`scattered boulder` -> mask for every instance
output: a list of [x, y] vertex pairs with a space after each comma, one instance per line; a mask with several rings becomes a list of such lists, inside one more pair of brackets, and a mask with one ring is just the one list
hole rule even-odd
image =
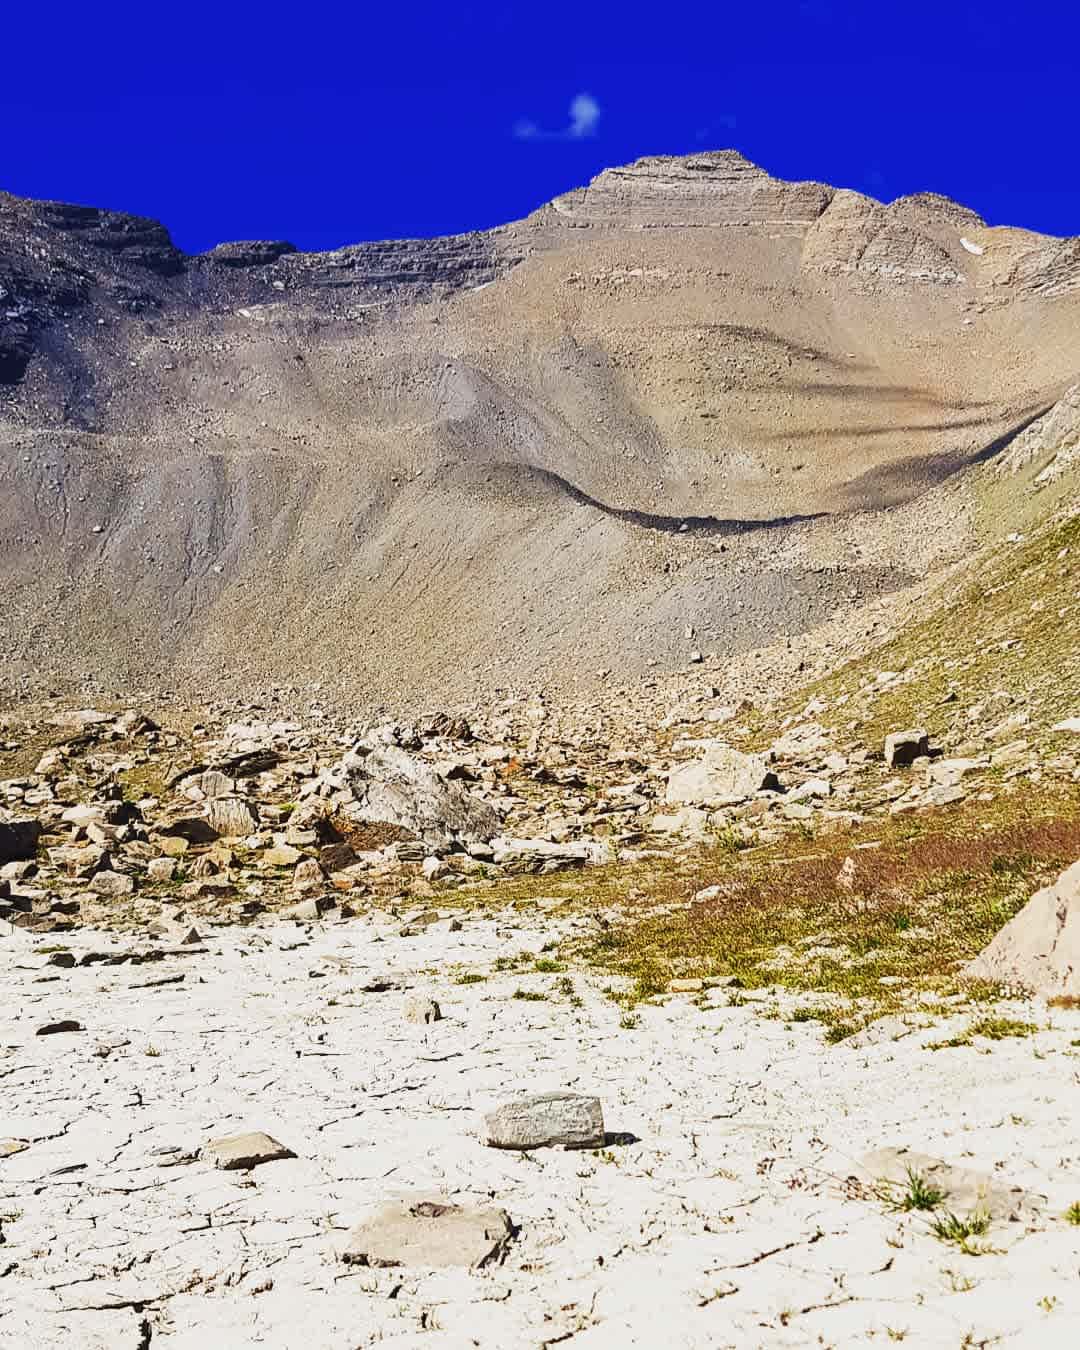
[[84, 1030], [83, 1025], [75, 1019], [65, 1019], [42, 1025], [36, 1029], [35, 1035], [40, 1036], [68, 1033], [80, 1032]]
[[350, 1233], [342, 1258], [345, 1263], [373, 1267], [407, 1267], [425, 1269], [456, 1267], [480, 1268], [501, 1258], [515, 1231], [507, 1213], [500, 1209], [483, 1209], [455, 1204], [441, 1197], [401, 1200], [385, 1206]]
[[213, 1160], [215, 1167], [224, 1170], [247, 1170], [271, 1161], [295, 1158], [296, 1154], [264, 1132], [252, 1132], [212, 1140], [204, 1146], [203, 1155]]
[[779, 790], [780, 784], [762, 756], [746, 754], [720, 742], [707, 743], [702, 758], [676, 767], [669, 774], [665, 799], [670, 804], [702, 805], [731, 803], [745, 800], [761, 790]]
[[206, 818], [209, 825], [216, 835], [226, 838], [236, 838], [246, 836], [257, 828], [258, 818], [251, 804], [245, 798], [213, 795], [208, 797], [206, 804]]
[[103, 870], [96, 873], [88, 883], [89, 889], [102, 896], [110, 898], [119, 898], [135, 893], [135, 883], [131, 876], [108, 870]]
[[552, 1092], [521, 1096], [503, 1103], [486, 1113], [484, 1119], [485, 1141], [491, 1147], [522, 1150], [560, 1145], [569, 1148], [601, 1147], [606, 1139], [602, 1108], [599, 1098], [570, 1092]]
[[570, 844], [558, 844], [541, 839], [496, 838], [494, 842], [494, 863], [512, 875], [535, 874], [542, 875], [582, 867], [591, 862], [603, 861], [603, 850], [598, 852], [596, 846], [588, 843]]
[[0, 818], [0, 863], [5, 863], [33, 858], [42, 832], [42, 826], [35, 818], [13, 816]]
[[1080, 996], [1080, 864], [1078, 860], [1051, 885], [1037, 892], [976, 958], [965, 967], [964, 973], [970, 977], [1004, 982], [1047, 996], [1069, 995]]
[[884, 744], [884, 755], [886, 763], [891, 767], [900, 767], [910, 765], [917, 758], [926, 757], [929, 753], [929, 734], [924, 728], [914, 728], [909, 730], [894, 732], [886, 736]]
[[313, 858], [305, 858], [297, 864], [293, 874], [292, 884], [294, 891], [301, 893], [322, 889], [325, 879], [322, 869], [318, 861]]
[[287, 844], [280, 844], [264, 850], [260, 856], [260, 862], [266, 866], [279, 867], [293, 867], [303, 859], [304, 855], [299, 849]]
[[343, 760], [340, 767], [353, 792], [354, 800], [345, 813], [355, 820], [386, 822], [406, 829], [434, 851], [450, 851], [455, 845], [489, 841], [499, 830], [499, 816], [488, 802], [464, 789], [458, 782], [445, 780], [432, 766], [395, 745], [360, 742]]
[[66, 730], [80, 731], [90, 727], [107, 723], [113, 720], [112, 714], [90, 709], [61, 712], [47, 719], [47, 724]]

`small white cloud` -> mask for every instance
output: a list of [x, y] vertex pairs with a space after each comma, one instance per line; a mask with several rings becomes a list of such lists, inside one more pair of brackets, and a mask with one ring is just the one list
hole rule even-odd
[[580, 92], [572, 99], [569, 108], [569, 121], [566, 127], [559, 130], [546, 130], [530, 119], [521, 119], [514, 124], [513, 131], [514, 138], [521, 140], [578, 140], [595, 136], [601, 115], [600, 105], [594, 97], [586, 92]]
[[582, 92], [575, 96], [570, 105], [570, 125], [567, 132], [568, 136], [575, 139], [589, 137], [595, 135], [601, 112], [599, 104], [590, 94]]

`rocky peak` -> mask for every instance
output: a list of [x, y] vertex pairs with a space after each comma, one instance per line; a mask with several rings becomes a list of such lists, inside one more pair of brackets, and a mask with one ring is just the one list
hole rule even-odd
[[735, 150], [728, 149], [685, 156], [651, 156], [602, 172], [585, 188], [557, 198], [551, 205], [561, 215], [581, 222], [648, 228], [770, 223], [808, 224], [819, 217], [829, 204], [834, 190], [820, 183], [790, 183], [774, 178]]

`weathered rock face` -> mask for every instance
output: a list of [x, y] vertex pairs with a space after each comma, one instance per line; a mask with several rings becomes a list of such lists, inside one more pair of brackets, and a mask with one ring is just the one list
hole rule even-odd
[[669, 776], [666, 793], [667, 803], [695, 805], [741, 801], [761, 790], [778, 788], [778, 781], [761, 756], [744, 754], [721, 742], [708, 744], [701, 759], [674, 768]]
[[402, 1201], [385, 1207], [351, 1233], [341, 1259], [348, 1264], [378, 1267], [406, 1267], [426, 1269], [453, 1267], [479, 1268], [499, 1259], [513, 1235], [513, 1226], [507, 1213], [500, 1209], [480, 1209], [455, 1204], [441, 1197]]
[[1036, 893], [1027, 904], [964, 970], [969, 977], [1006, 982], [1045, 996], [1068, 995], [1080, 996], [1080, 865], [1079, 861], [1065, 871], [1054, 884]]
[[488, 843], [500, 829], [500, 817], [486, 801], [464, 789], [459, 783], [446, 780], [434, 768], [395, 745], [359, 745], [343, 759], [342, 767], [356, 799], [345, 813], [358, 820], [386, 822], [410, 831], [432, 849], [445, 850], [455, 845]]

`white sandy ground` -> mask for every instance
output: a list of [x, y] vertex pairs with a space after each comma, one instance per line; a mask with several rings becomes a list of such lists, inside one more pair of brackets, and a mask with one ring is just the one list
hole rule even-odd
[[[493, 973], [493, 960], [567, 934], [566, 920], [465, 918], [462, 930], [401, 939], [390, 920], [357, 920], [310, 931], [290, 925], [210, 931], [204, 951], [143, 965], [49, 968], [25, 932], [0, 936], [0, 1137], [30, 1141], [27, 1149], [0, 1159], [0, 1345], [5, 1350], [239, 1350], [244, 1347], [332, 1350], [384, 1344], [400, 1347], [738, 1347], [878, 1345], [1072, 1347], [1080, 1344], [1080, 1231], [1059, 1217], [1080, 1195], [1080, 1013], [1010, 1004], [1050, 1028], [1029, 1039], [934, 1051], [924, 1046], [967, 1023], [961, 1015], [868, 1046], [825, 1045], [819, 1026], [763, 1017], [760, 1005], [730, 1006], [719, 989], [707, 1009], [682, 998], [640, 1010], [640, 1027], [625, 1029], [600, 976], [572, 973], [580, 1008], [556, 991], [559, 975]], [[932, 1237], [924, 1216], [895, 1214], [842, 1184], [868, 1149], [905, 1144], [1046, 1197], [1034, 1221], [994, 1223], [990, 1254], [968, 1256]], [[381, 1200], [415, 1191], [496, 1202], [521, 1228], [503, 1265], [477, 1273], [358, 1269], [338, 1261], [348, 1230]], [[480, 1142], [478, 1109], [511, 1093], [555, 1088], [598, 1093], [609, 1131], [638, 1137], [597, 1152], [502, 1153]], [[219, 1171], [193, 1155], [212, 1137], [263, 1129], [299, 1154], [246, 1173]], [[408, 989], [438, 998], [445, 1020], [427, 1027], [404, 1023], [400, 1010]], [[123, 945], [115, 938], [84, 931], [63, 939], [75, 954]], [[76, 1017], [86, 1031], [38, 1038], [37, 1026]], [[543, 1003], [513, 999], [519, 987], [552, 991]], [[455, 984], [460, 967], [489, 973], [484, 983]], [[389, 974], [399, 987], [361, 992]]]

